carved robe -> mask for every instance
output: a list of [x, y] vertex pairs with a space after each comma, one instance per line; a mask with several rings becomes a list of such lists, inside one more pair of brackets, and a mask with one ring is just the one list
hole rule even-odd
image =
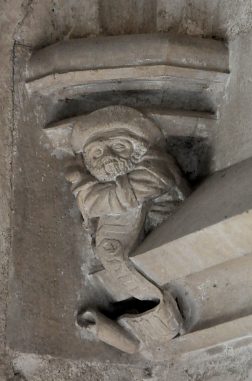
[[164, 214], [164, 210], [169, 210], [173, 209], [174, 204], [183, 201], [188, 190], [186, 184], [182, 183], [182, 178], [176, 165], [172, 157], [164, 153], [157, 152], [154, 150], [149, 150], [135, 166], [130, 172], [122, 176], [118, 176], [115, 181], [102, 183], [88, 173], [83, 173], [81, 181], [77, 184], [73, 185], [73, 191], [77, 199], [78, 206], [83, 214], [84, 218], [91, 218], [100, 217], [104, 215], [115, 215], [124, 213], [145, 203], [149, 203], [149, 211], [153, 210]]

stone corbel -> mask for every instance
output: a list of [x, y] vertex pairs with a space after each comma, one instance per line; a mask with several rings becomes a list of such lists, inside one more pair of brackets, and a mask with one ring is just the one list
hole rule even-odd
[[160, 107], [159, 102], [151, 105], [147, 95], [146, 102], [137, 108], [142, 111], [151, 119], [161, 127], [165, 136], [192, 136], [205, 138], [209, 136], [218, 114], [218, 107], [221, 101], [229, 76], [229, 60], [228, 49], [225, 42], [195, 37], [173, 35], [165, 34], [154, 34], [96, 37], [63, 41], [35, 51], [31, 56], [26, 69], [26, 87], [30, 95], [43, 96], [55, 100], [75, 99], [80, 96], [86, 96], [98, 93], [107, 98], [108, 92], [125, 92], [133, 90], [143, 92], [170, 92], [172, 96], [180, 98], [185, 94], [189, 97], [197, 99], [197, 105], [202, 104], [198, 111], [196, 106], [182, 110], [178, 107], [170, 109], [164, 106]]
[[163, 88], [168, 87], [184, 89], [203, 89], [215, 84], [223, 86], [228, 78], [229, 66], [228, 50], [223, 42], [214, 40], [164, 34], [145, 34], [143, 35], [136, 35], [79, 39], [64, 41], [39, 50], [32, 55], [27, 67], [27, 89], [31, 92], [37, 92], [46, 95], [56, 92], [66, 96], [86, 92], [114, 90]]
[[152, 350], [184, 332], [183, 320], [176, 302], [168, 289], [162, 289], [156, 281], [146, 275], [130, 256], [148, 231], [152, 230], [172, 214], [190, 193], [189, 187], [173, 157], [166, 152], [165, 140], [168, 135], [206, 137], [217, 114], [217, 107], [226, 85], [229, 71], [228, 50], [223, 42], [199, 38], [175, 36], [167, 34], [154, 34], [131, 36], [101, 37], [64, 41], [34, 52], [27, 65], [26, 88], [30, 94], [57, 99], [73, 98], [94, 93], [106, 94], [110, 92], [136, 90], [144, 92], [151, 90], [175, 92], [177, 94], [188, 93], [207, 98], [214, 107], [212, 111], [176, 111], [149, 105], [148, 99], [141, 109], [123, 106], [108, 106], [89, 113], [58, 121], [47, 126], [44, 130], [51, 143], [53, 153], [59, 158], [65, 157], [77, 162], [67, 172], [66, 177], [69, 181], [85, 225], [92, 228], [95, 255], [104, 269], [92, 275], [99, 279], [116, 302], [133, 299], [142, 303], [151, 302], [151, 307], [141, 312], [125, 311], [113, 321], [99, 311], [99, 307], [80, 312], [79, 317], [85, 327], [91, 330], [101, 340], [131, 354], [141, 348]]
[[[172, 157], [165, 153], [164, 146], [164, 137], [160, 128], [139, 111], [123, 106], [111, 106], [94, 112], [86, 116], [76, 117], [45, 129], [55, 151], [59, 150], [67, 156], [72, 157], [82, 154], [84, 167], [67, 174], [67, 178], [72, 182], [72, 188], [85, 223], [96, 219], [95, 240], [94, 252], [105, 269], [99, 274], [95, 274], [102, 279], [104, 285], [108, 290], [113, 286], [116, 290], [113, 296], [117, 301], [122, 299], [120, 288], [128, 299], [133, 298], [141, 302], [151, 302], [153, 307], [142, 313], [130, 313], [126, 311], [117, 319], [121, 330], [120, 337], [125, 329], [125, 341], [130, 331], [134, 336], [136, 340], [149, 349], [166, 342], [182, 332], [182, 319], [175, 301], [168, 292], [164, 293], [154, 284], [137, 271], [129, 260], [129, 254], [137, 246], [143, 231], [148, 213], [151, 208], [167, 208], [171, 210], [189, 194], [189, 189]], [[102, 331], [101, 339], [108, 343], [111, 339], [103, 337], [115, 327], [115, 337], [117, 330], [115, 323], [110, 322], [109, 329], [98, 328], [102, 323], [98, 323], [96, 333]], [[114, 346], [121, 349], [120, 338], [117, 344], [114, 340]], [[104, 317], [101, 322], [109, 321]], [[85, 310], [82, 316], [86, 316]]]

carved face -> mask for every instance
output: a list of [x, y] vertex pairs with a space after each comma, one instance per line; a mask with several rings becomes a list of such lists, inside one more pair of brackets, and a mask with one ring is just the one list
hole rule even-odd
[[84, 146], [83, 151], [83, 156], [85, 161], [85, 165], [92, 175], [102, 182], [106, 182], [114, 180], [119, 176], [123, 175], [132, 170], [136, 162], [140, 159], [147, 149], [146, 145], [139, 139], [123, 135], [119, 136], [112, 136], [95, 139]]

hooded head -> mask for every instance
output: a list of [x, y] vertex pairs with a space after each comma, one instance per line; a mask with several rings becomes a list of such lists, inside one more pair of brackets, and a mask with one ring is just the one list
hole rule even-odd
[[83, 154], [85, 164], [90, 173], [100, 181], [104, 182], [113, 180], [117, 177], [126, 173], [133, 169], [135, 164], [139, 162], [150, 146], [157, 145], [161, 143], [163, 137], [159, 128], [140, 112], [134, 109], [123, 106], [111, 106], [96, 111], [78, 119], [73, 128], [71, 139], [71, 144], [74, 152]]

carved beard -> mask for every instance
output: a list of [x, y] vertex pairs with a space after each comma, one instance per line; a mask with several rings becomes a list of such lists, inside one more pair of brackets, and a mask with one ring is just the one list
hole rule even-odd
[[116, 177], [123, 175], [130, 171], [133, 167], [134, 165], [131, 159], [126, 159], [118, 157], [112, 156], [107, 156], [102, 158], [96, 163], [95, 168], [93, 165], [89, 170], [92, 175], [98, 179], [96, 180], [103, 182], [107, 182], [112, 181], [116, 179]]

